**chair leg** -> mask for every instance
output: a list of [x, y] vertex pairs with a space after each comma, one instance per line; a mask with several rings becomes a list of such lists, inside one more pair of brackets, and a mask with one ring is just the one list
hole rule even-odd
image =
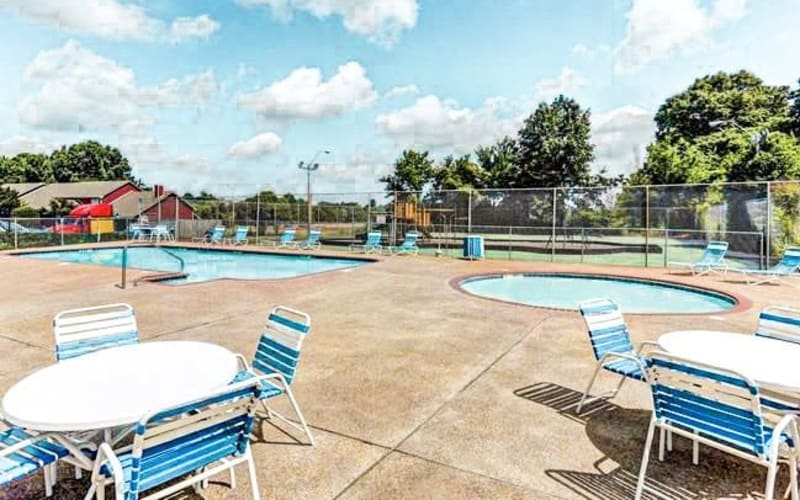
[[105, 485], [101, 485], [97, 487], [96, 492], [96, 499], [99, 500], [105, 500]]
[[230, 485], [231, 489], [236, 489], [236, 477], [235, 470], [233, 467], [229, 469], [230, 479]]
[[260, 493], [258, 488], [255, 465], [252, 455], [251, 449], [249, 445], [245, 454], [247, 462], [251, 488], [253, 500], [260, 500]]
[[315, 442], [305, 419], [296, 401], [290, 388], [291, 387], [286, 386], [286, 393], [289, 398], [292, 405], [296, 414], [309, 441], [310, 445], [314, 446]]
[[78, 480], [82, 479], [83, 475], [81, 467], [75, 466], [75, 479]]
[[51, 474], [51, 469], [49, 465], [43, 467], [42, 470], [46, 497], [51, 497], [53, 493], [52, 489]]
[[[697, 440], [693, 440], [693, 451], [692, 460], [694, 466], [699, 465], [699, 441]], [[696, 430], [694, 434], [697, 434]]]
[[95, 492], [98, 486], [94, 483], [92, 483], [85, 497], [84, 496], [84, 500], [89, 500], [91, 499], [95, 496]]
[[273, 418], [272, 417], [272, 412], [266, 404], [265, 400], [261, 399], [263, 400], [260, 400], [263, 408], [266, 414], [266, 418], [269, 419]]
[[598, 364], [596, 367], [594, 372], [584, 392], [580, 401], [577, 406], [576, 411], [577, 414], [580, 415], [582, 407], [587, 401], [586, 401], [592, 387], [599, 373], [602, 368], [602, 364]]
[[666, 443], [666, 431], [663, 427], [659, 429], [659, 443], [658, 456], [658, 460], [662, 462], [664, 461], [664, 455]]
[[778, 460], [777, 454], [769, 459], [767, 478], [765, 493], [765, 500], [773, 500], [778, 466]]
[[669, 451], [669, 452], [673, 451], [673, 434], [668, 429], [667, 434], [667, 451]]
[[789, 461], [790, 473], [790, 482], [791, 500], [798, 500], [800, 496], [798, 493], [798, 471], [797, 469], [798, 465], [797, 456], [793, 451]]
[[51, 485], [55, 485], [58, 481], [58, 469], [57, 462], [54, 462], [54, 463], [50, 465], [51, 471], [50, 475], [50, 479]]
[[655, 415], [653, 416], [649, 426], [644, 448], [636, 490], [634, 500], [641, 500], [643, 492], [647, 468], [649, 460], [650, 450], [652, 444], [656, 423]]

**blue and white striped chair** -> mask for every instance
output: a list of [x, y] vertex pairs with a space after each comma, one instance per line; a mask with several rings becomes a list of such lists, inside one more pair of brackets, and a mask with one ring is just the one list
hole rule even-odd
[[60, 361], [108, 348], [138, 343], [139, 339], [137, 322], [133, 308], [127, 304], [114, 304], [68, 310], [58, 313], [53, 320], [57, 360]]
[[[594, 355], [597, 361], [597, 366], [576, 409], [579, 415], [583, 405], [601, 399], [615, 397], [627, 379], [632, 379], [644, 381], [644, 363], [640, 351], [646, 346], [655, 344], [651, 342], [644, 342], [636, 351], [632, 343], [627, 326], [618, 305], [610, 299], [594, 299], [580, 303], [579, 308], [587, 328]], [[593, 397], [589, 396], [593, 385], [602, 368], [620, 376], [620, 380], [614, 389], [606, 393]]]
[[[276, 306], [269, 314], [265, 328], [260, 340], [253, 360], [249, 365], [244, 358], [240, 358], [244, 369], [236, 378], [234, 382], [253, 377], [259, 377], [261, 381], [259, 396], [268, 419], [275, 416], [296, 429], [305, 433], [310, 444], [314, 446], [314, 439], [292, 392], [290, 387], [295, 377], [301, 354], [303, 340], [309, 335], [311, 327], [311, 320], [309, 314], [283, 306]], [[274, 411], [266, 405], [266, 400], [283, 395], [287, 396], [299, 421], [299, 425]]]
[[47, 497], [52, 497], [52, 488], [56, 481], [56, 466], [58, 460], [68, 457], [70, 453], [66, 448], [48, 439], [53, 435], [47, 434], [33, 435], [17, 427], [10, 427], [0, 433], [0, 487], [27, 476], [43, 469], [45, 493]]
[[[794, 415], [785, 415], [773, 429], [763, 418], [759, 389], [754, 382], [735, 372], [690, 361], [659, 352], [650, 355], [647, 361], [646, 380], [650, 386], [653, 400], [653, 412], [648, 431], [634, 499], [639, 500], [643, 494], [647, 467], [655, 429], [684, 436], [694, 442], [693, 462], [698, 463], [698, 442], [768, 468], [765, 499], [773, 500], [778, 459], [787, 459], [789, 463], [792, 498], [797, 500], [797, 446], [800, 441]], [[663, 459], [664, 439], [660, 440], [659, 457]]]
[[[757, 328], [754, 335], [796, 344], [800, 344], [800, 310], [781, 306], [766, 306], [760, 313]], [[778, 394], [762, 390], [762, 403], [765, 408], [779, 412], [800, 412], [797, 401], [788, 401], [785, 394]]]
[[417, 255], [419, 251], [419, 247], [417, 245], [417, 241], [419, 237], [419, 233], [414, 231], [406, 233], [404, 240], [399, 246], [389, 247], [389, 253], [393, 255], [409, 254], [410, 255]]
[[295, 241], [296, 229], [294, 228], [286, 228], [281, 234], [278, 240], [274, 242], [275, 248], [293, 248], [297, 245]]
[[377, 231], [372, 231], [367, 234], [367, 238], [363, 244], [352, 244], [348, 247], [351, 252], [357, 250], [367, 254], [372, 253], [381, 253], [382, 249], [382, 245], [380, 244], [382, 236], [381, 232]]
[[321, 231], [318, 229], [313, 229], [309, 231], [307, 239], [304, 241], [297, 243], [297, 248], [303, 250], [321, 249], [321, 245], [320, 241]]
[[725, 258], [729, 245], [726, 241], [710, 241], [707, 245], [699, 259], [694, 262], [670, 262], [670, 266], [680, 266], [687, 267], [691, 270], [692, 274], [697, 276], [713, 272], [720, 272], [724, 274], [727, 272], [728, 268]]
[[205, 395], [199, 399], [155, 411], [143, 416], [137, 424], [132, 445], [116, 450], [107, 443], [101, 444], [92, 472], [92, 484], [85, 498], [103, 500], [105, 486], [113, 482], [117, 500], [138, 500], [142, 491], [169, 485], [144, 498], [163, 498], [188, 487], [205, 484], [206, 479], [247, 462], [253, 499], [259, 500], [260, 496], [258, 489], [255, 468], [249, 443], [260, 380], [253, 378]]
[[244, 245], [248, 245], [249, 226], [238, 226], [233, 236], [230, 240], [230, 244], [235, 246]]
[[794, 286], [797, 284], [789, 281], [788, 278], [797, 276], [797, 272], [800, 268], [800, 247], [789, 247], [784, 252], [779, 262], [770, 268], [763, 270], [750, 269], [738, 271], [744, 275], [747, 285], [757, 285], [775, 282], [782, 282]]

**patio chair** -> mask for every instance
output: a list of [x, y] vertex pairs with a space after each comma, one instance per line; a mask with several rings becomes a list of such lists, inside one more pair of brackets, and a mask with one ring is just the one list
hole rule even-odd
[[127, 304], [119, 303], [93, 307], [74, 309], [60, 312], [54, 317], [53, 322], [57, 361], [73, 358], [103, 349], [138, 343], [139, 339], [137, 322], [133, 308]]
[[724, 259], [728, 249], [728, 243], [724, 241], [710, 241], [707, 245], [699, 259], [694, 262], [670, 262], [670, 266], [679, 266], [688, 267], [691, 271], [692, 275], [698, 276], [709, 273], [716, 272], [727, 273], [728, 266]]
[[415, 230], [410, 232], [406, 233], [404, 240], [399, 246], [390, 246], [388, 250], [390, 254], [395, 255], [407, 254], [412, 255], [417, 255], [419, 251], [419, 247], [417, 245], [417, 241], [420, 235]]
[[372, 253], [379, 253], [382, 251], [382, 247], [380, 243], [382, 235], [379, 231], [372, 231], [367, 234], [366, 241], [362, 244], [351, 244], [348, 249], [352, 252], [357, 250], [367, 254]]
[[101, 444], [93, 467], [91, 486], [85, 498], [103, 500], [105, 485], [113, 483], [117, 500], [137, 500], [143, 491], [162, 488], [142, 498], [152, 499], [165, 497], [191, 486], [205, 485], [208, 478], [247, 462], [253, 499], [260, 499], [255, 469], [249, 442], [259, 382], [258, 377], [223, 388], [196, 400], [157, 410], [144, 415], [137, 424], [132, 445], [114, 451], [108, 443]]
[[285, 228], [279, 237], [279, 239], [273, 243], [275, 248], [296, 248], [296, 243], [294, 239], [296, 234], [296, 229], [292, 228]]
[[66, 448], [49, 440], [54, 434], [46, 434], [34, 435], [18, 427], [10, 427], [0, 433], [0, 486], [4, 486], [9, 483], [34, 473], [41, 469], [43, 474], [45, 493], [47, 497], [51, 497], [53, 493], [52, 489], [56, 479], [56, 473], [57, 461], [68, 457], [70, 453]]
[[[760, 312], [757, 328], [754, 335], [792, 343], [800, 344], [800, 310], [786, 307], [774, 306], [767, 306]], [[763, 389], [761, 402], [764, 407], [779, 412], [800, 412], [797, 401], [787, 401], [786, 394], [778, 394]]]
[[172, 240], [174, 241], [174, 237], [172, 233], [166, 225], [160, 224], [153, 227], [150, 232], [150, 241], [159, 241], [163, 240], [167, 241]]
[[229, 239], [230, 244], [235, 246], [248, 244], [248, 240], [249, 226], [237, 226], [236, 230], [233, 237]]
[[[800, 441], [794, 415], [785, 415], [773, 429], [763, 418], [758, 386], [754, 382], [735, 372], [694, 362], [659, 352], [649, 356], [645, 375], [652, 392], [653, 412], [647, 434], [635, 496], [636, 500], [642, 497], [655, 428], [689, 438], [693, 443], [693, 462], [698, 463], [699, 443], [767, 467], [765, 499], [774, 499], [775, 481], [779, 458], [789, 461], [791, 498], [798, 499], [797, 478], [797, 445]], [[664, 440], [660, 440], [659, 458], [663, 459]]]
[[[600, 399], [614, 398], [626, 380], [631, 379], [644, 381], [644, 363], [641, 353], [644, 347], [655, 345], [651, 342], [643, 342], [636, 351], [630, 337], [628, 329], [618, 305], [610, 299], [595, 299], [579, 303], [579, 308], [587, 328], [597, 365], [576, 410], [579, 415], [584, 405]], [[590, 392], [601, 369], [606, 370], [618, 375], [620, 379], [615, 388], [600, 395], [590, 397]]]
[[[301, 353], [302, 342], [310, 332], [311, 322], [310, 315], [284, 306], [276, 306], [269, 314], [265, 328], [258, 345], [254, 358], [249, 365], [245, 359], [240, 357], [244, 370], [238, 375], [235, 381], [261, 376], [261, 387], [258, 395], [268, 419], [274, 416], [298, 430], [305, 433], [310, 444], [314, 446], [314, 439], [292, 392], [290, 387], [295, 377]], [[299, 421], [299, 425], [274, 411], [266, 405], [266, 400], [286, 394]]]
[[152, 231], [152, 227], [147, 224], [137, 223], [139, 224], [132, 224], [129, 228], [129, 232], [131, 236], [131, 240], [138, 241], [144, 241], [150, 239], [150, 235]]
[[297, 242], [297, 248], [303, 250], [321, 249], [321, 245], [320, 240], [321, 231], [317, 229], [313, 229], [309, 231], [308, 236], [306, 240], [301, 242]]
[[737, 270], [742, 273], [748, 285], [757, 285], [775, 282], [784, 282], [795, 287], [795, 284], [788, 281], [788, 278], [795, 274], [800, 267], [800, 247], [789, 247], [784, 252], [779, 262], [775, 265], [768, 269], [762, 270]]

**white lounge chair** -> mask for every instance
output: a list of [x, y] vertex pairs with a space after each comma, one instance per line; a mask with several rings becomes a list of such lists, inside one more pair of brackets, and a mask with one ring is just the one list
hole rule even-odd
[[699, 259], [694, 262], [670, 262], [669, 265], [683, 267], [687, 267], [691, 270], [692, 274], [697, 276], [709, 273], [716, 272], [727, 273], [728, 266], [724, 259], [728, 249], [728, 243], [724, 241], [710, 241], [707, 245]]
[[363, 244], [351, 244], [349, 247], [350, 251], [361, 251], [366, 254], [375, 253], [381, 253], [383, 247], [380, 243], [382, 235], [379, 231], [372, 231], [367, 234], [367, 238]]
[[296, 248], [303, 250], [310, 250], [315, 249], [317, 250], [321, 248], [320, 237], [321, 231], [317, 229], [311, 229], [306, 240], [296, 243]]
[[415, 230], [410, 232], [406, 233], [404, 240], [399, 246], [393, 246], [388, 248], [390, 254], [395, 255], [400, 255], [404, 254], [413, 255], [417, 255], [419, 251], [419, 247], [417, 245], [417, 241], [420, 235]]
[[768, 269], [762, 270], [738, 270], [745, 278], [748, 285], [757, 285], [775, 282], [782, 282], [794, 286], [798, 286], [787, 279], [791, 277], [800, 269], [800, 247], [789, 247], [784, 252], [779, 262], [775, 265]]
[[281, 234], [278, 240], [274, 242], [274, 248], [296, 248], [296, 243], [295, 241], [296, 229], [292, 228], [286, 228]]

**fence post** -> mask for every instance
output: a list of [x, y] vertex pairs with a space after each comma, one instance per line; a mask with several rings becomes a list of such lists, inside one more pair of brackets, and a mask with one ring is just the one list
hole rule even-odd
[[276, 236], [278, 234], [277, 223], [277, 212], [276, 205], [277, 204], [273, 203], [273, 225]]
[[174, 237], [175, 241], [179, 241], [179, 233], [180, 213], [179, 198], [177, 193], [175, 193], [175, 218]]
[[669, 228], [665, 226], [664, 237], [664, 267], [667, 268], [668, 266], [668, 253], [669, 237], [668, 239]]
[[508, 250], [508, 260], [512, 260], [512, 251], [513, 231], [513, 226], [509, 226]]
[[645, 186], [645, 250], [644, 267], [649, 267], [649, 242], [650, 220], [649, 193], [649, 186]]
[[64, 247], [64, 236], [63, 229], [64, 223], [63, 218], [60, 218], [59, 221], [60, 244], [60, 245]]
[[469, 192], [468, 190], [468, 215], [467, 213], [468, 221], [468, 234], [472, 234], [472, 191], [471, 188]]
[[256, 203], [255, 226], [256, 226], [255, 231], [255, 240], [256, 244], [259, 244], [259, 236], [260, 214], [260, 198], [261, 188], [259, 187], [259, 191], [257, 195]]
[[[367, 215], [366, 232], [368, 233], [371, 229], [371, 193], [368, 193], [367, 206]], [[354, 228], [352, 228], [351, 232], [354, 237], [355, 232]]]
[[391, 226], [391, 245], [395, 245], [395, 241], [397, 226], [397, 213], [398, 205], [397, 196], [397, 192], [395, 189], [393, 199], [393, 201], [392, 225]]
[[585, 227], [581, 227], [581, 239], [580, 237], [581, 245], [581, 256], [580, 263], [583, 264], [584, 262], [585, 250], [586, 246], [585, 243], [586, 239], [585, 232]]
[[14, 221], [14, 248], [18, 250], [18, 226], [17, 219], [15, 216]]
[[555, 258], [556, 250], [556, 226], [557, 204], [557, 188], [553, 188], [552, 197], [552, 217], [551, 240], [551, 262], [554, 262]]
[[765, 256], [766, 268], [768, 269], [770, 266], [771, 242], [771, 230], [772, 208], [771, 186], [771, 182], [767, 180], [767, 195], [766, 226], [766, 240], [765, 244], [760, 245], [760, 251], [765, 251], [766, 255]]

